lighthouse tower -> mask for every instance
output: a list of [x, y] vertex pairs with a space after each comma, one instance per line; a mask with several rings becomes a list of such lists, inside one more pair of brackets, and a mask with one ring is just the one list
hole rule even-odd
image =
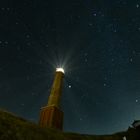
[[46, 127], [53, 128], [61, 130], [63, 129], [63, 113], [60, 109], [60, 100], [62, 89], [64, 74], [64, 69], [62, 68], [56, 68], [56, 71], [55, 76], [51, 90], [50, 95], [48, 99], [48, 104], [45, 106], [41, 108], [39, 124], [42, 127]]

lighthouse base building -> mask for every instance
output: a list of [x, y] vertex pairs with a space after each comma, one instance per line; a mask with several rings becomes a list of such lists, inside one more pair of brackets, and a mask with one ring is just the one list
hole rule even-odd
[[42, 107], [41, 110], [40, 115], [40, 119], [39, 123], [41, 127], [46, 127], [53, 128], [61, 130], [63, 129], [63, 112], [58, 108], [54, 106], [45, 106], [47, 107]]

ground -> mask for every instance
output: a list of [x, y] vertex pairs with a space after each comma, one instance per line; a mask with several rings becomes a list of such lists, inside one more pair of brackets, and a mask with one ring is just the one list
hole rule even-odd
[[109, 135], [101, 135], [103, 136], [95, 135], [91, 135], [79, 134], [73, 133], [63, 132], [56, 130], [48, 128], [41, 128], [36, 124], [28, 121], [22, 118], [15, 115], [4, 110], [0, 110], [0, 140], [123, 140], [123, 137], [126, 136], [127, 140], [136, 140], [140, 139], [140, 137], [139, 130], [138, 130], [131, 128], [124, 132], [120, 132], [115, 134]]

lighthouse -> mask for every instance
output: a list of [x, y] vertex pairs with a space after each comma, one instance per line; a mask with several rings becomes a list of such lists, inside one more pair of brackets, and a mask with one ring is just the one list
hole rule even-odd
[[48, 101], [47, 105], [41, 108], [39, 124], [42, 128], [43, 127], [54, 128], [59, 130], [63, 130], [63, 113], [60, 108], [60, 101], [62, 90], [64, 74], [64, 69], [62, 68], [56, 68], [55, 76], [54, 79], [50, 93], [48, 100]]

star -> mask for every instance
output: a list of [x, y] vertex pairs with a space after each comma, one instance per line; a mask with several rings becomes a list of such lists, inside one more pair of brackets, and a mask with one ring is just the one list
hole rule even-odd
[[111, 61], [114, 62], [114, 58], [112, 58]]
[[35, 94], [34, 92], [31, 93], [33, 97]]
[[8, 43], [8, 41], [3, 42], [7, 45]]
[[30, 38], [30, 35], [28, 34], [27, 33], [26, 38]]
[[108, 86], [106, 85], [108, 84], [104, 83], [104, 87]]
[[93, 26], [93, 24], [91, 23], [88, 24], [89, 26]]
[[29, 81], [30, 80], [30, 76], [28, 76], [25, 78]]
[[139, 4], [136, 4], [136, 8], [139, 8]]
[[84, 56], [87, 56], [88, 55], [87, 51], [85, 54], [84, 52]]
[[22, 102], [21, 106], [25, 106], [24, 102], [23, 104]]
[[89, 61], [87, 60], [89, 59], [85, 58], [85, 62]]
[[84, 119], [80, 118], [80, 122], [81, 121]]
[[134, 59], [130, 58], [130, 62], [134, 61], [132, 60]]
[[112, 31], [115, 33], [118, 31], [115, 29]]
[[136, 99], [135, 101], [137, 104], [138, 100], [138, 99]]

